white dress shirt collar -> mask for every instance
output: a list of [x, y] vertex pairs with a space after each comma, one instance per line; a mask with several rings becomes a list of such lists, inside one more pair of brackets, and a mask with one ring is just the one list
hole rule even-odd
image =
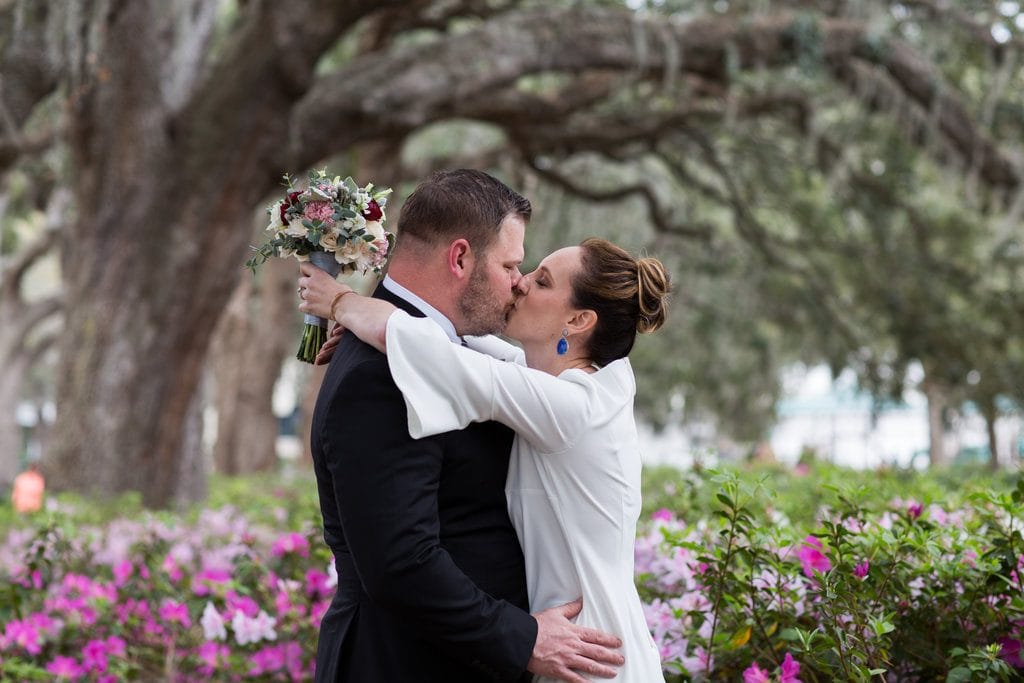
[[460, 344], [464, 341], [458, 336], [453, 323], [443, 314], [420, 297], [393, 279], [390, 275], [386, 275], [382, 283], [384, 287], [392, 293], [413, 305], [440, 326], [454, 343]]

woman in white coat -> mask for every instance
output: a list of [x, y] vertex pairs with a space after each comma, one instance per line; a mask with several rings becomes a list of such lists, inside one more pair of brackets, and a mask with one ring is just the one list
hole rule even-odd
[[539, 611], [583, 597], [583, 608], [575, 622], [620, 636], [625, 663], [614, 680], [641, 683], [663, 680], [658, 652], [647, 626], [634, 581], [634, 540], [641, 507], [641, 463], [633, 411], [635, 380], [627, 357], [638, 333], [658, 330], [665, 318], [669, 279], [661, 262], [650, 258], [637, 259], [606, 240], [588, 239], [578, 246], [558, 250], [544, 259], [536, 270], [520, 279], [505, 334], [522, 345], [522, 350], [493, 337], [466, 338], [464, 347], [454, 343], [432, 319], [412, 317], [387, 302], [356, 295], [318, 269], [303, 266], [301, 310], [337, 320], [339, 324], [388, 355], [390, 370], [406, 401], [410, 434], [415, 438], [460, 429], [473, 421], [496, 420], [516, 430], [506, 489], [510, 516], [523, 547], [531, 611]]

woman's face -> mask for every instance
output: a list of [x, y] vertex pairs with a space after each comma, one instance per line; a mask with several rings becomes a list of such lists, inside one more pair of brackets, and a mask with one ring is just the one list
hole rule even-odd
[[582, 248], [574, 246], [555, 251], [542, 260], [537, 269], [521, 278], [516, 288], [518, 296], [509, 317], [509, 322], [504, 334], [522, 343], [535, 342], [550, 342], [553, 353], [566, 322], [572, 315], [572, 281], [581, 266]]

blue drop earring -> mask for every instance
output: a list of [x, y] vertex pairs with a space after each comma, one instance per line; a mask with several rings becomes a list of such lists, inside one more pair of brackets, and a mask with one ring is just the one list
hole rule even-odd
[[557, 344], [557, 351], [558, 355], [565, 355], [568, 350], [568, 345], [567, 338], [569, 333], [567, 329], [563, 329], [562, 336], [559, 340]]

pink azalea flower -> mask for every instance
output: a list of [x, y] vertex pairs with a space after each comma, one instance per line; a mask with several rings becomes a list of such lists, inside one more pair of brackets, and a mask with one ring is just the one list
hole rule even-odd
[[769, 674], [764, 670], [762, 670], [755, 662], [743, 672], [743, 683], [769, 683], [770, 679]]
[[231, 652], [227, 646], [212, 641], [208, 641], [200, 645], [197, 652], [199, 659], [204, 663], [200, 668], [200, 672], [208, 676], [212, 676], [220, 665], [226, 662]]
[[133, 564], [128, 560], [119, 563], [112, 568], [115, 586], [119, 587], [125, 584], [132, 574], [134, 570]]
[[823, 553], [823, 546], [820, 540], [813, 536], [808, 536], [803, 540], [803, 545], [797, 553], [797, 556], [801, 563], [803, 572], [809, 578], [813, 577], [815, 571], [822, 573], [828, 571], [831, 567], [831, 563], [827, 556]]
[[4, 642], [8, 645], [13, 644], [24, 648], [27, 653], [33, 655], [37, 655], [41, 653], [40, 634], [37, 628], [29, 623], [28, 620], [21, 621], [17, 620], [13, 620], [6, 625], [4, 636]]
[[106, 650], [108, 654], [117, 657], [123, 657], [126, 653], [126, 642], [121, 638], [117, 636], [108, 636], [105, 642], [106, 646]]
[[278, 538], [273, 544], [271, 548], [271, 555], [274, 557], [282, 557], [287, 554], [294, 553], [304, 558], [309, 557], [309, 544], [306, 538], [300, 534], [293, 531]]
[[1003, 637], [997, 641], [1001, 646], [999, 656], [1010, 665], [1016, 668], [1024, 668], [1024, 657], [1022, 657], [1022, 647], [1024, 644], [1019, 638]]
[[103, 673], [107, 671], [108, 664], [107, 651], [107, 645], [105, 641], [97, 639], [92, 639], [82, 648], [82, 665], [85, 670], [89, 672]]
[[164, 620], [170, 623], [177, 623], [186, 629], [190, 628], [192, 624], [187, 605], [186, 604], [177, 602], [170, 599], [165, 599], [159, 610], [159, 616]]
[[331, 594], [331, 588], [328, 584], [329, 578], [326, 574], [316, 569], [309, 569], [305, 575], [306, 586], [305, 591], [309, 597], [326, 596]]
[[674, 515], [669, 509], [665, 508], [660, 508], [652, 514], [652, 519], [658, 521], [656, 520], [665, 521], [673, 521]]
[[216, 589], [230, 581], [231, 576], [228, 571], [221, 569], [204, 569], [195, 575], [193, 581], [193, 593], [199, 596], [210, 595]]
[[858, 564], [854, 568], [853, 573], [855, 577], [863, 579], [868, 575], [870, 565], [868, 560], [864, 560], [864, 561]]
[[78, 664], [74, 658], [57, 655], [46, 667], [46, 671], [60, 679], [66, 679], [74, 681], [79, 679], [85, 672]]
[[800, 671], [800, 664], [794, 660], [791, 654], [787, 652], [780, 667], [780, 676], [779, 683], [801, 683], [797, 676]]

